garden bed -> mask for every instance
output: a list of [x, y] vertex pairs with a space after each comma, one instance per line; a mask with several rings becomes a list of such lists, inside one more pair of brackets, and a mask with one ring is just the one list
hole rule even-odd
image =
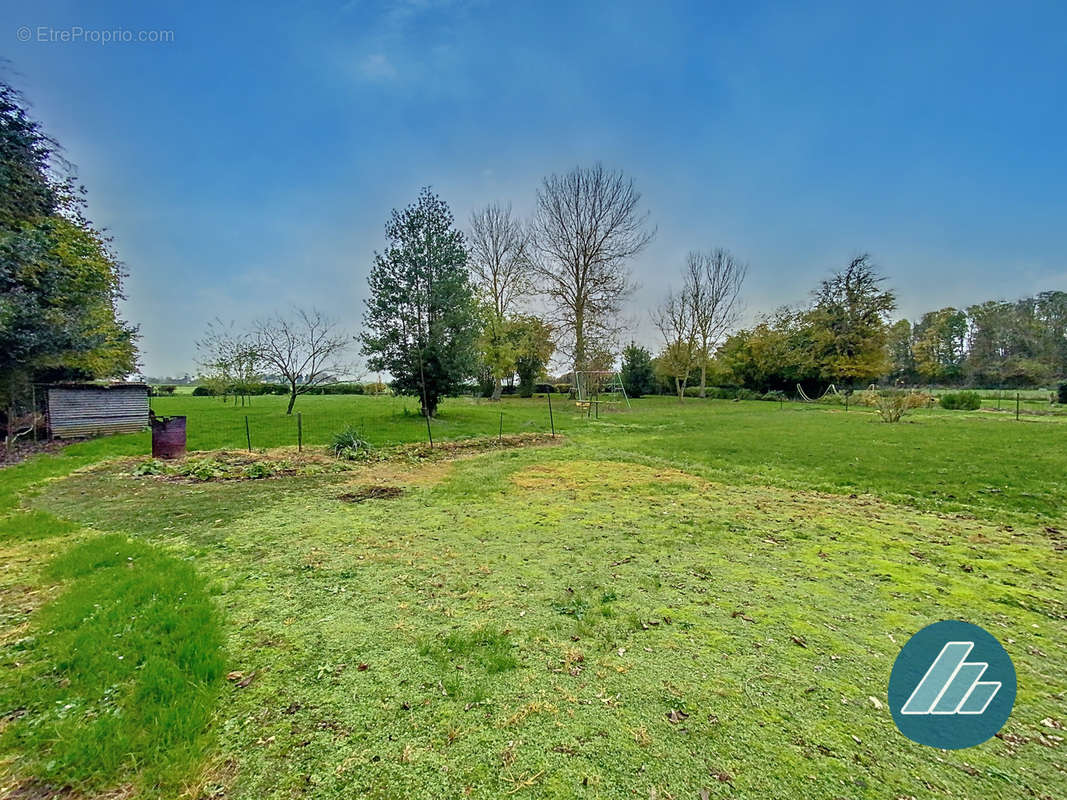
[[123, 464], [123, 471], [133, 477], [190, 483], [221, 481], [255, 480], [302, 475], [311, 475], [350, 471], [365, 463], [390, 462], [415, 463], [452, 460], [501, 449], [549, 445], [562, 442], [562, 438], [536, 432], [435, 443], [432, 448], [428, 443], [416, 443], [369, 450], [356, 459], [338, 458], [319, 448], [301, 451], [291, 447], [259, 451], [244, 451], [224, 450], [195, 453], [176, 460], [146, 459], [131, 459]]

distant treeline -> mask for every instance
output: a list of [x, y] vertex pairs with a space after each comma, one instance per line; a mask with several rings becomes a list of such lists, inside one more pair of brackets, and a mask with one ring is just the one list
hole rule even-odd
[[[730, 335], [716, 353], [711, 370], [713, 381], [764, 391], [775, 389], [793, 391], [798, 383], [810, 391], [818, 391], [830, 383], [849, 386], [871, 383], [917, 385], [950, 385], [995, 388], [1046, 387], [1067, 379], [1067, 292], [1051, 291], [1011, 302], [991, 301], [960, 309], [950, 307], [928, 312], [915, 322], [904, 319], [882, 326], [875, 320], [863, 327], [850, 322], [850, 307], [836, 319], [812, 310], [781, 309], [752, 328]], [[838, 335], [837, 352], [827, 352], [825, 342], [840, 328], [847, 335]], [[832, 369], [842, 362], [854, 367], [851, 371]], [[850, 328], [863, 334], [851, 339], [847, 334]]]
[[1067, 377], [1067, 291], [1048, 291], [1012, 302], [990, 301], [959, 310], [950, 307], [926, 313], [916, 324], [902, 319], [890, 327], [888, 345], [891, 361], [890, 379], [911, 383], [964, 384], [994, 388], [1016, 388], [1047, 385]]
[[[215, 396], [222, 397], [236, 396], [289, 395], [291, 391], [289, 385], [277, 383], [254, 382], [238, 385], [222, 385], [208, 382], [196, 386], [192, 392], [193, 396]], [[334, 382], [315, 385], [300, 393], [311, 395], [371, 395], [388, 393], [388, 387], [383, 383]], [[157, 395], [174, 394], [176, 386], [161, 385], [153, 388], [153, 393]]]

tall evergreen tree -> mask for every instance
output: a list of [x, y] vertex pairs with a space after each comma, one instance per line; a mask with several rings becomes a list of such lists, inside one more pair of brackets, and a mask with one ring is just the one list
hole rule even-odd
[[424, 415], [434, 417], [441, 398], [455, 391], [476, 372], [477, 360], [478, 317], [474, 292], [469, 280], [464, 234], [455, 228], [453, 215], [447, 204], [425, 186], [415, 203], [400, 211], [394, 209], [385, 229], [390, 244], [383, 253], [376, 253], [369, 280], [371, 294], [366, 303], [363, 349], [370, 369], [390, 372], [395, 392], [419, 397]]
[[120, 377], [135, 370], [135, 328], [120, 319], [116, 305], [122, 296], [122, 269], [107, 237], [96, 230], [85, 217], [83, 197], [69, 179], [56, 178], [53, 161], [56, 146], [26, 114], [19, 94], [9, 86], [0, 82], [0, 416], [10, 416], [12, 409], [27, 408], [31, 381]]

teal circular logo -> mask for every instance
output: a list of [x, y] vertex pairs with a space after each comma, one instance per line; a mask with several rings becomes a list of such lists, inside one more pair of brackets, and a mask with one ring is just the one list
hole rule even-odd
[[920, 744], [943, 749], [960, 749], [977, 745], [989, 739], [999, 731], [1010, 715], [1016, 695], [1016, 674], [1010, 658], [997, 639], [979, 626], [957, 620], [946, 620], [929, 625], [913, 635], [897, 656], [890, 676], [888, 697], [893, 719], [901, 733]]

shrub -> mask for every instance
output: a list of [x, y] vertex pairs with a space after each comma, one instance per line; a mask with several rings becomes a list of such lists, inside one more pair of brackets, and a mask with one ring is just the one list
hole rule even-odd
[[156, 475], [165, 474], [166, 468], [163, 462], [157, 459], [150, 459], [134, 467], [133, 475]]
[[884, 389], [876, 392], [876, 403], [879, 414], [883, 422], [890, 423], [898, 423], [909, 408], [909, 392], [898, 389]]
[[[916, 390], [905, 391], [907, 409], [927, 407], [933, 407], [937, 402], [937, 398], [930, 393]], [[868, 389], [853, 394], [850, 404], [874, 408], [879, 408], [882, 390], [872, 390]]]
[[780, 390], [772, 390], [763, 394], [760, 399], [766, 401], [778, 402], [786, 399], [786, 396], [784, 392]]
[[563, 394], [569, 394], [572, 388], [571, 384], [567, 383], [557, 383], [553, 385], [555, 392]]
[[715, 386], [707, 387], [706, 396], [711, 399], [731, 400], [736, 398], [738, 390], [736, 387]]
[[536, 383], [534, 389], [535, 393], [544, 394], [555, 393], [556, 390], [554, 384], [542, 383]]
[[266, 462], [255, 462], [245, 467], [243, 471], [244, 477], [251, 479], [258, 479], [270, 477], [275, 474], [274, 466]]
[[[754, 400], [769, 399], [762, 393], [743, 388], [716, 386], [706, 386], [705, 391], [705, 399], [734, 400]], [[700, 386], [687, 386], [684, 392], [686, 397], [700, 397]], [[771, 399], [777, 400], [780, 393], [769, 392], [775, 396]]]
[[535, 384], [533, 380], [527, 380], [520, 376], [520, 378], [517, 389], [518, 396], [524, 398], [529, 398], [533, 396], [535, 389]]
[[161, 385], [156, 388], [159, 394], [164, 395], [173, 395], [177, 389], [176, 385]]
[[1067, 382], [1065, 382], [1058, 385], [1058, 404], [1067, 404]]
[[941, 394], [940, 402], [941, 408], [952, 410], [978, 410], [981, 406], [981, 400], [979, 394], [974, 391], [962, 391], [958, 392]]
[[330, 447], [331, 453], [336, 457], [351, 460], [357, 460], [368, 457], [372, 450], [371, 445], [359, 435], [358, 430], [348, 427], [335, 435]]
[[204, 481], [225, 477], [226, 473], [226, 466], [212, 457], [189, 459], [181, 464], [176, 471], [176, 474]]
[[263, 382], [246, 385], [240, 393], [256, 396], [263, 395], [286, 395], [290, 392], [288, 387], [280, 384], [264, 383]]
[[337, 382], [319, 385], [310, 389], [305, 393], [315, 395], [360, 395], [364, 394], [364, 386], [360, 383]]
[[380, 395], [388, 393], [388, 388], [386, 384], [381, 382], [372, 382], [364, 385], [364, 392], [368, 395]]
[[204, 386], [197, 386], [193, 389], [192, 396], [214, 396], [214, 391]]
[[461, 397], [465, 396], [476, 397], [481, 393], [482, 385], [479, 381], [461, 383], [455, 386], [453, 391], [449, 392], [447, 396], [452, 397]]

